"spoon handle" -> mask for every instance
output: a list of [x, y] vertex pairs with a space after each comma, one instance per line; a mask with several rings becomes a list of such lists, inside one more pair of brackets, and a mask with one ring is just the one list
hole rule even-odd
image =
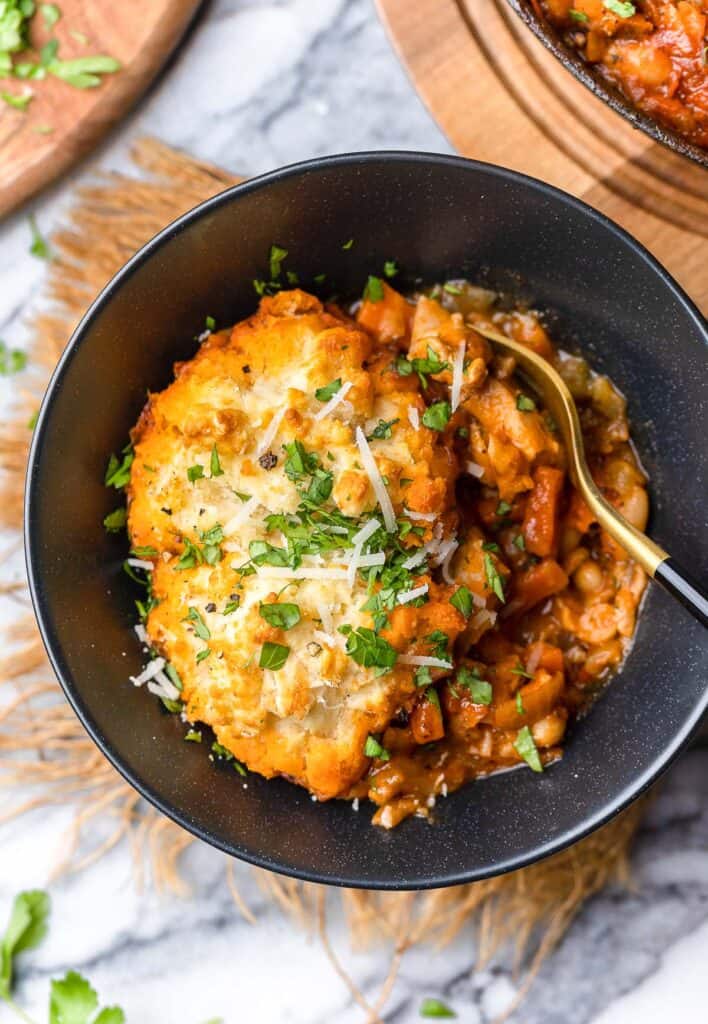
[[708, 626], [708, 597], [703, 589], [673, 558], [669, 557], [659, 563], [654, 572], [654, 579], [683, 604], [704, 626]]

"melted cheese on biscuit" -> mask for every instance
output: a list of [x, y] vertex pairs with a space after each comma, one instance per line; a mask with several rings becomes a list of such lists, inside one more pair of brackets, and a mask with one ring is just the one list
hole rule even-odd
[[[309, 470], [296, 480], [287, 459], [297, 441], [323, 475], [331, 474], [331, 494], [320, 506], [350, 518], [357, 528], [383, 515], [356, 441], [356, 428], [362, 429], [399, 520], [406, 523], [406, 510], [419, 515], [386, 543], [436, 550], [455, 533], [454, 488], [458, 461], [437, 431], [412, 425], [409, 409], [425, 412], [416, 374], [401, 376], [390, 368], [398, 353], [395, 343], [377, 348], [365, 329], [300, 290], [262, 299], [258, 313], [230, 330], [209, 336], [193, 359], [176, 367], [176, 381], [150, 399], [133, 434], [135, 453], [129, 488], [129, 530], [133, 547], [157, 550], [152, 581], [153, 606], [146, 623], [149, 639], [181, 676], [187, 718], [211, 725], [219, 741], [252, 769], [266, 776], [283, 775], [305, 786], [322, 799], [345, 794], [370, 763], [364, 752], [367, 735], [380, 732], [415, 685], [413, 669], [399, 660], [389, 672], [359, 662], [345, 651], [347, 640], [338, 627], [372, 629], [372, 612], [363, 608], [371, 594], [360, 571], [348, 579], [353, 527], [340, 539], [287, 565], [254, 564], [254, 542], [285, 548], [284, 538], [268, 515], [295, 515], [314, 476]], [[465, 618], [448, 601], [455, 588], [433, 582], [425, 566], [411, 571], [411, 587], [428, 585], [427, 602], [395, 606], [379, 636], [400, 655], [432, 653], [423, 639], [442, 624], [450, 645], [465, 626]], [[270, 624], [261, 613], [262, 604], [295, 603], [300, 621], [289, 630]], [[338, 380], [346, 395], [326, 415], [314, 392]], [[267, 643], [289, 648], [281, 668], [259, 667]]]

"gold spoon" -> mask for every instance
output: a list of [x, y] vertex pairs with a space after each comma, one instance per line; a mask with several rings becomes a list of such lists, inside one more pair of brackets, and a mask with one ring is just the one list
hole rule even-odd
[[593, 480], [586, 461], [581, 427], [575, 402], [564, 380], [548, 361], [525, 346], [495, 331], [470, 325], [481, 335], [507, 354], [512, 355], [539, 393], [557, 425], [564, 442], [569, 464], [569, 473], [572, 481], [600, 525], [645, 571], [649, 576], [661, 584], [676, 598], [681, 601], [704, 626], [708, 626], [708, 599], [702, 588], [657, 544], [627, 521], [604, 497]]

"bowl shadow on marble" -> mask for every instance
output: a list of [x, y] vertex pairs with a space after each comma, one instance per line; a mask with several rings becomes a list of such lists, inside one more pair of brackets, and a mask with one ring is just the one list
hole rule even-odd
[[184, 743], [182, 723], [127, 680], [141, 668], [141, 652], [133, 634], [135, 589], [121, 570], [126, 540], [105, 534], [101, 520], [116, 504], [102, 483], [107, 453], [120, 449], [144, 402], [146, 388], [159, 389], [169, 383], [173, 361], [190, 357], [207, 314], [226, 325], [254, 311], [253, 278], [265, 275], [271, 242], [286, 247], [305, 287], [326, 271], [326, 292], [358, 295], [367, 276], [395, 257], [410, 282], [463, 275], [524, 292], [541, 308], [551, 310], [562, 342], [582, 346], [625, 392], [641, 455], [652, 477], [652, 535], [678, 558], [697, 568], [708, 563], [708, 531], [698, 528], [704, 517], [699, 471], [704, 457], [706, 324], [679, 288], [640, 246], [605, 218], [565, 194], [513, 172], [452, 157], [388, 152], [329, 158], [283, 169], [225, 192], [182, 217], [149, 243], [114, 278], [81, 321], [52, 379], [35, 430], [26, 495], [26, 553], [33, 601], [50, 659], [69, 700], [92, 737], [116, 768], [154, 805], [208, 843], [260, 866], [314, 881], [372, 888], [427, 888], [472, 881], [523, 866], [573, 843], [620, 811], [656, 778], [691, 735], [707, 703], [708, 651], [699, 626], [658, 589], [650, 587], [631, 654], [622, 672], [572, 734], [563, 760], [539, 777], [526, 769], [486, 779], [438, 802], [433, 826], [414, 818], [390, 833], [372, 827], [366, 803], [356, 814], [346, 802], [314, 803], [306, 792], [282, 780], [241, 779], [228, 766], [212, 765], [201, 746]]

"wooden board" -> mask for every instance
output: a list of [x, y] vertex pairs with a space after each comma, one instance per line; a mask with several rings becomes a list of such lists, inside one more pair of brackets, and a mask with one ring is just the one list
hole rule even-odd
[[[58, 176], [83, 155], [114, 125], [147, 86], [169, 56], [199, 4], [198, 0], [60, 0], [61, 19], [50, 32], [39, 15], [32, 21], [32, 41], [37, 48], [54, 36], [59, 42], [59, 58], [67, 59], [102, 53], [116, 58], [123, 65], [119, 72], [105, 76], [99, 88], [77, 89], [52, 76], [36, 82], [21, 82], [14, 78], [0, 80], [0, 90], [19, 93], [31, 87], [35, 96], [24, 113], [0, 103], [0, 216], [4, 215]], [[51, 133], [39, 134], [37, 126], [51, 126]]]
[[380, 11], [396, 47], [424, 101], [451, 142], [462, 155], [507, 166], [541, 179], [577, 196], [618, 222], [653, 252], [705, 312], [708, 307], [708, 171], [647, 137], [597, 99], [549, 53], [503, 0], [378, 0]]

